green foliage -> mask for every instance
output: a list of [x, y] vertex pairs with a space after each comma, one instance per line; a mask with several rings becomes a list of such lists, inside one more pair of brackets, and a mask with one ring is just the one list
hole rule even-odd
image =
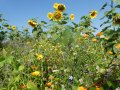
[[[74, 22], [69, 21], [68, 13], [63, 13], [63, 18], [59, 21], [55, 21], [51, 19], [49, 22], [42, 21], [38, 22], [34, 17], [29, 24], [33, 27], [31, 34], [26, 27], [23, 31], [19, 31], [18, 28], [12, 26], [6, 23], [6, 21], [0, 16], [0, 20], [1, 24], [0, 29], [0, 44], [3, 46], [0, 50], [0, 87], [4, 90], [43, 90], [60, 90], [64, 89], [69, 90], [77, 90], [79, 86], [83, 86], [91, 90], [96, 90], [97, 86], [99, 86], [100, 90], [108, 90], [106, 89], [114, 90], [120, 86], [119, 82], [120, 78], [120, 74], [119, 70], [120, 66], [120, 27], [112, 25], [112, 17], [117, 13], [114, 9], [119, 8], [119, 4], [116, 6], [112, 5], [111, 9], [106, 11], [105, 9], [108, 5], [108, 3], [105, 3], [100, 10], [105, 10], [104, 15], [100, 20], [105, 19], [105, 20], [100, 26], [102, 29], [102, 31], [95, 35], [94, 31], [98, 29], [92, 25], [92, 20], [89, 15], [81, 17], [79, 24]], [[9, 40], [1, 44], [5, 39]], [[116, 0], [113, 1], [118, 3], [120, 2]]]

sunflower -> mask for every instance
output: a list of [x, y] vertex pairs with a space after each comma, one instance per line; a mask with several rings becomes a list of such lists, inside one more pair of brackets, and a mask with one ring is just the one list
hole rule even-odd
[[99, 32], [95, 35], [98, 36], [104, 35], [103, 34], [103, 32]]
[[66, 10], [66, 6], [63, 4], [59, 4], [57, 8], [58, 11], [63, 12]]
[[53, 17], [53, 13], [49, 12], [47, 15], [48, 19], [52, 19]]
[[70, 14], [69, 18], [71, 19], [69, 20], [74, 20], [75, 16], [74, 18], [74, 14]]
[[97, 11], [94, 10], [89, 13], [91, 19], [97, 18], [96, 17], [98, 13], [97, 12]]
[[120, 27], [120, 14], [115, 14], [117, 15], [113, 16], [112, 21], [113, 25], [119, 25]]
[[63, 17], [62, 12], [58, 11], [55, 11], [53, 15], [53, 20], [56, 21], [60, 21], [62, 18]]
[[12, 26], [12, 30], [16, 30], [16, 26]]
[[36, 22], [32, 20], [28, 20], [28, 24], [33, 27], [33, 28], [37, 26], [37, 23]]
[[54, 3], [53, 7], [56, 9], [58, 9], [58, 5], [60, 5], [58, 3]]

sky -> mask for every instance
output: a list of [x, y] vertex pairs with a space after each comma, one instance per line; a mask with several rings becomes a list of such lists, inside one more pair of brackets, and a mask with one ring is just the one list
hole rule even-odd
[[[62, 3], [66, 5], [66, 10], [65, 12], [69, 14], [73, 13], [74, 15], [75, 13], [75, 18], [74, 22], [78, 23], [80, 19], [81, 16], [86, 15], [92, 10], [96, 10], [98, 11], [102, 6], [105, 2], [110, 2], [110, 0], [0, 0], [0, 13], [3, 14], [4, 18], [8, 20], [7, 22], [11, 25], [15, 25], [19, 27], [20, 28], [22, 27], [27, 28], [29, 27], [27, 23], [28, 20], [32, 18], [38, 18], [39, 21], [43, 20], [44, 21], [48, 21], [48, 18], [46, 17], [48, 12], [52, 12], [54, 11], [53, 6], [54, 3]], [[99, 28], [100, 23], [103, 23], [99, 20], [100, 18], [101, 17], [102, 17], [103, 12], [102, 12], [98, 13], [98, 14], [97, 18], [93, 19], [92, 22], [93, 20], [93, 25]]]

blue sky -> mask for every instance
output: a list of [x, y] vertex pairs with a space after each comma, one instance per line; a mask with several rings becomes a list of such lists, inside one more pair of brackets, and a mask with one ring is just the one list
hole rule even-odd
[[[20, 27], [19, 28], [23, 26], [24, 27], [26, 28], [30, 26], [27, 25], [27, 21], [32, 18], [37, 18], [37, 16], [39, 21], [41, 20], [48, 21], [47, 17], [46, 17], [48, 12], [50, 12], [54, 11], [53, 6], [53, 4], [57, 2], [57, 3], [61, 3], [65, 4], [67, 9], [66, 8], [66, 13], [70, 14], [73, 13], [75, 14], [75, 20], [73, 21], [77, 22], [79, 21], [81, 16], [86, 15], [90, 12], [88, 11], [95, 10], [99, 10], [104, 3], [106, 2], [110, 2], [110, 0], [0, 0], [0, 14], [1, 12], [4, 16], [6, 20], [7, 19], [9, 24], [11, 25], [15, 25]], [[97, 18], [93, 20], [95, 26], [98, 27], [101, 22], [100, 20], [99, 22], [99, 18], [103, 16], [102, 15], [103, 12], [102, 12], [100, 13], [99, 13]]]

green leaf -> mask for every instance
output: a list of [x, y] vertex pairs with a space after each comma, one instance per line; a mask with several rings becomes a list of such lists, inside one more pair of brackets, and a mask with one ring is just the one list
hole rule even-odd
[[96, 87], [90, 87], [90, 90], [96, 90]]
[[106, 9], [105, 8], [107, 5], [107, 1], [102, 7], [100, 10]]
[[19, 75], [14, 78], [15, 82], [18, 82], [20, 79], [20, 75]]
[[44, 21], [43, 21], [40, 22], [46, 24], [48, 23]]
[[10, 25], [6, 23], [2, 23], [2, 24], [4, 27], [8, 27]]
[[103, 22], [100, 26], [101, 27], [106, 24], [110, 23], [108, 19], [107, 21]]
[[22, 71], [24, 69], [24, 65], [20, 65], [18, 69], [18, 71]]
[[72, 86], [72, 90], [77, 90], [78, 86]]
[[3, 51], [3, 56], [6, 57], [7, 52], [6, 51], [3, 47], [2, 53]]
[[100, 87], [100, 90], [104, 90], [104, 88], [102, 87]]
[[30, 80], [27, 84], [27, 86], [28, 90], [38, 90], [38, 89], [35, 83], [31, 81]]
[[10, 56], [6, 58], [6, 62], [10, 64], [13, 62], [13, 58], [15, 57], [12, 56]]
[[115, 6], [115, 8], [120, 8], [120, 5], [116, 5], [118, 6]]

